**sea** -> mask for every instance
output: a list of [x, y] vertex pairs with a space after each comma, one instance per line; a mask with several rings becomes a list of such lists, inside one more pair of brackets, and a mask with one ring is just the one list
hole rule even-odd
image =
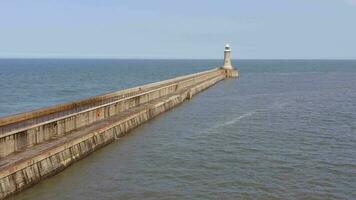
[[[61, 200], [65, 199], [92, 200], [129, 200], [150, 199], [155, 200], [178, 199], [279, 199], [356, 199], [356, 60], [234, 60], [233, 65], [241, 71], [239, 79], [226, 79], [199, 94], [192, 99], [140, 126], [124, 137], [99, 150], [56, 175], [42, 181], [38, 184], [10, 198], [14, 200]], [[210, 69], [222, 65], [222, 60], [86, 59], [0, 59], [0, 117], [101, 94], [174, 77]]]

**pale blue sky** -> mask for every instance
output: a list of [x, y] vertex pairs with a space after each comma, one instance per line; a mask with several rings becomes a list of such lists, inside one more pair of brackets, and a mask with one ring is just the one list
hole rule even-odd
[[312, 58], [323, 59], [356, 59], [356, 0], [152, 0], [148, 1], [120, 0], [22, 0], [0, 0], [0, 57], [8, 57], [101, 58], [221, 58], [224, 44], [228, 42], [232, 45], [233, 57], [239, 59], [248, 59], [253, 58], [266, 59], [280, 58], [285, 59]]

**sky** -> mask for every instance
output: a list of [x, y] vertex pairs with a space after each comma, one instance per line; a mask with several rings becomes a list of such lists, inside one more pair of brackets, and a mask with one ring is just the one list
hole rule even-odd
[[356, 59], [356, 0], [149, 0], [115, 0], [0, 0], [0, 58], [129, 58], [198, 59], [218, 59], [222, 57], [222, 53], [225, 43], [229, 43], [232, 48], [232, 55], [234, 59]]

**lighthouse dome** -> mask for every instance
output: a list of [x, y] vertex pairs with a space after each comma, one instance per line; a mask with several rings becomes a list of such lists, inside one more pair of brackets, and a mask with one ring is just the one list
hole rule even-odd
[[225, 45], [225, 50], [230, 50], [230, 45], [228, 44]]

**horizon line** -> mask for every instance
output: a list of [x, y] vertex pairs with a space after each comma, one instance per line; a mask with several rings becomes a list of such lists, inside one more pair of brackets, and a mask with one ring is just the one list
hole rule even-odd
[[[20, 59], [24, 60], [26, 59], [30, 60], [32, 59], [34, 60], [39, 59], [53, 59], [74, 60], [80, 60], [78, 59], [85, 60], [223, 60], [223, 58], [161, 58], [147, 57], [149, 58], [141, 57], [136, 58], [128, 57], [121, 57], [123, 58], [117, 57], [0, 57], [1, 60]], [[356, 58], [232, 58], [232, 60], [356, 60]]]

